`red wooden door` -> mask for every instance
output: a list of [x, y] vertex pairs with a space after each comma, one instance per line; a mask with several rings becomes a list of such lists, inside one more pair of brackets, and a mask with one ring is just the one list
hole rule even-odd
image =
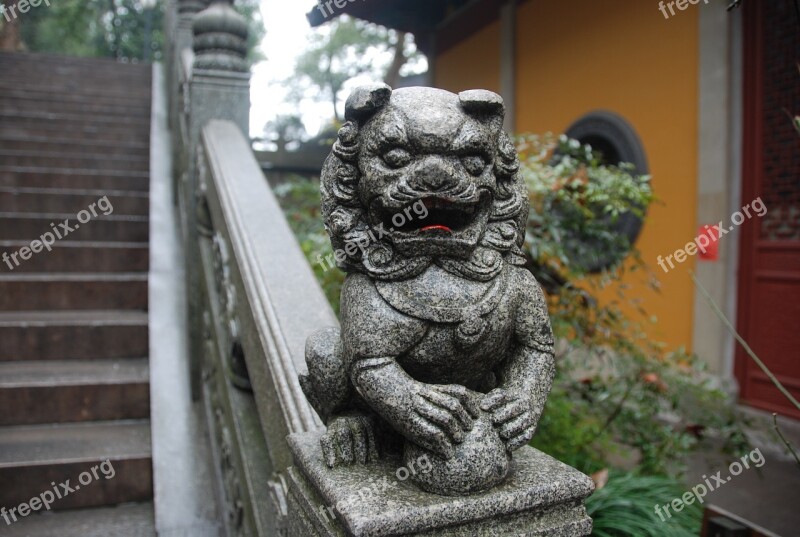
[[[742, 227], [739, 267], [738, 329], [759, 356], [796, 398], [800, 399], [800, 134], [794, 129], [789, 115], [800, 115], [800, 19], [791, 0], [764, 0], [744, 2], [744, 105], [743, 206], [760, 197], [769, 211], [764, 216], [746, 221]], [[736, 375], [740, 384], [742, 400], [755, 407], [799, 418], [800, 414], [771, 383], [740, 346], [736, 349]]]

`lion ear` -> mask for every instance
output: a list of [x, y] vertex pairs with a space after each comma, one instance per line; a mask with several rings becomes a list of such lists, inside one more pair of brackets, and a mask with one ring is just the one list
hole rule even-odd
[[503, 118], [505, 111], [503, 98], [499, 95], [488, 90], [470, 90], [459, 93], [459, 98], [462, 108], [469, 114], [495, 114]]
[[392, 93], [392, 88], [385, 84], [381, 83], [361, 86], [355, 89], [346, 101], [345, 110], [345, 120], [363, 121], [383, 107], [388, 103]]

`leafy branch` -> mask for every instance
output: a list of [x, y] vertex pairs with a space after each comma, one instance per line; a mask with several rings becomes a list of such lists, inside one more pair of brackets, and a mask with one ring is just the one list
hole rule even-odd
[[[716, 315], [723, 323], [729, 331], [742, 346], [747, 354], [758, 366], [782, 394], [800, 411], [800, 404], [775, 376], [767, 366], [757, 355], [735, 328], [722, 311], [705, 288], [698, 280], [693, 271], [690, 271], [690, 275], [694, 283], [698, 288]], [[783, 435], [778, 426], [777, 419], [777, 415], [773, 413], [774, 424], [774, 428], [797, 462], [800, 466], [800, 458], [794, 448]]]
[[798, 465], [800, 465], [800, 458], [792, 445], [786, 438], [780, 429], [778, 423], [777, 419], [778, 417], [777, 413], [773, 413], [773, 422], [774, 428], [777, 434], [795, 459]]

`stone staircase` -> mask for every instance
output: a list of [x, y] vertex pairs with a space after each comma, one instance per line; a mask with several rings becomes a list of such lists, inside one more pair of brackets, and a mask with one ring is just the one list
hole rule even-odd
[[[155, 535], [153, 518], [152, 453], [150, 433], [150, 389], [148, 359], [149, 165], [151, 74], [150, 66], [126, 65], [106, 60], [23, 54], [0, 54], [0, 337], [0, 508], [0, 535], [48, 536], [53, 535]], [[20, 504], [64, 492], [67, 479], [72, 492], [52, 501], [51, 510], [22, 516]], [[34, 242], [60, 235], [48, 248]]]

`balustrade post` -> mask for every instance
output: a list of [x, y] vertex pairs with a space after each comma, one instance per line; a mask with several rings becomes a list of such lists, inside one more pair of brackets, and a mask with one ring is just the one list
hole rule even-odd
[[200, 132], [211, 119], [230, 120], [241, 129], [245, 137], [249, 139], [250, 78], [249, 67], [246, 61], [248, 22], [234, 10], [232, 0], [215, 0], [205, 9], [193, 16], [192, 25], [194, 59], [188, 97], [188, 141], [185, 183], [182, 188], [186, 246], [190, 350], [192, 358], [192, 386], [195, 397], [199, 397], [200, 383], [200, 362], [203, 351], [202, 282], [199, 269], [201, 261], [199, 256], [198, 241], [206, 212], [204, 190], [197, 173], [200, 148]]
[[186, 49], [191, 49], [193, 40], [192, 23], [195, 15], [207, 7], [207, 0], [169, 0], [166, 6], [166, 15], [167, 33], [165, 56], [167, 75], [169, 106], [169, 123], [172, 133], [180, 133], [180, 115], [182, 110], [181, 87], [182, 76], [180, 70], [182, 68], [181, 57]]

